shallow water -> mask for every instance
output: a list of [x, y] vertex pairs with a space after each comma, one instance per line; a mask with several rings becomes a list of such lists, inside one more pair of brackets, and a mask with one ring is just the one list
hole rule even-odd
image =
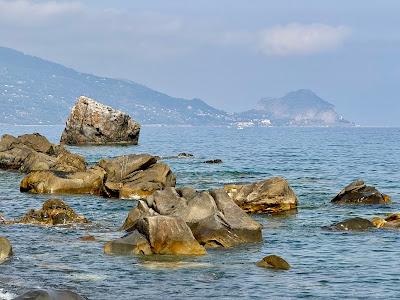
[[[28, 288], [43, 287], [71, 289], [92, 299], [177, 298], [199, 298], [216, 297], [220, 299], [237, 297], [261, 299], [272, 298], [358, 298], [368, 299], [383, 298], [390, 299], [398, 297], [400, 290], [399, 232], [378, 230], [361, 233], [335, 232], [323, 231], [321, 227], [353, 216], [370, 217], [400, 210], [400, 128], [252, 128], [246, 129], [195, 127], [143, 127], [139, 146], [113, 147], [71, 147], [71, 151], [80, 153], [93, 163], [102, 157], [134, 153], [149, 153], [166, 157], [182, 152], [194, 153], [195, 159], [166, 159], [177, 175], [179, 186], [188, 185], [201, 189], [219, 187], [226, 183], [253, 181], [279, 175], [287, 178], [299, 197], [300, 207], [297, 214], [282, 216], [254, 216], [263, 226], [263, 243], [244, 246], [230, 250], [210, 250], [208, 255], [200, 258], [143, 257], [108, 257], [101, 252], [104, 242], [122, 235], [117, 230], [136, 201], [126, 201], [89, 196], [61, 196], [76, 210], [94, 222], [90, 226], [46, 228], [26, 225], [0, 226], [0, 235], [8, 237], [13, 244], [15, 257], [0, 266], [0, 300], [21, 293]], [[19, 192], [20, 173], [0, 171], [0, 212], [9, 219], [19, 217], [30, 208], [39, 208], [48, 196], [23, 194]], [[362, 178], [369, 184], [377, 186], [381, 191], [392, 196], [393, 203], [387, 206], [333, 206], [330, 201], [340, 189], [356, 178]], [[36, 132], [44, 134], [53, 142], [57, 142], [62, 130], [61, 126], [0, 126], [0, 133], [18, 134]], [[269, 271], [255, 266], [255, 262], [268, 254], [277, 254], [288, 260], [293, 269], [286, 272]], [[97, 242], [79, 242], [78, 237], [89, 234], [96, 236]], [[225, 163], [214, 165], [203, 164], [203, 160], [221, 158]]]

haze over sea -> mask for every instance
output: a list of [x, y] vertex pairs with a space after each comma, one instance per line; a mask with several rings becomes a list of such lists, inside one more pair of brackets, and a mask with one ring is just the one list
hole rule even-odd
[[[388, 230], [372, 230], [365, 232], [330, 232], [320, 227], [355, 216], [371, 218], [400, 210], [400, 128], [248, 128], [244, 129], [208, 127], [142, 127], [139, 146], [68, 147], [71, 151], [84, 155], [90, 164], [102, 158], [134, 153], [148, 153], [165, 157], [187, 152], [194, 154], [195, 158], [165, 159], [177, 176], [177, 185], [206, 189], [220, 187], [225, 183], [254, 181], [276, 176], [285, 176], [299, 197], [299, 208], [297, 213], [276, 216], [254, 215], [255, 219], [263, 224], [263, 243], [222, 250], [209, 250], [207, 256], [194, 258], [170, 257], [112, 257], [104, 255], [102, 249], [104, 242], [122, 235], [117, 230], [136, 201], [117, 200], [91, 196], [60, 196], [74, 209], [91, 220], [93, 224], [80, 227], [57, 227], [47, 228], [23, 225], [0, 226], [0, 235], [12, 240], [15, 256], [0, 267], [0, 299], [9, 299], [11, 294], [18, 295], [30, 288], [47, 287], [73, 290], [92, 299], [124, 299], [209, 298], [225, 299], [236, 297], [259, 299], [289, 298], [338, 299], [348, 298], [371, 299], [379, 298], [392, 299], [399, 296], [400, 261], [399, 232]], [[15, 172], [0, 171], [0, 213], [9, 219], [20, 217], [30, 208], [38, 208], [50, 196], [19, 193], [19, 183], [23, 175]], [[345, 186], [358, 177], [392, 197], [393, 203], [386, 206], [334, 206], [329, 201]], [[19, 134], [37, 132], [45, 135], [51, 142], [58, 143], [63, 126], [20, 126], [0, 125], [0, 133]], [[256, 267], [255, 262], [269, 254], [276, 254], [283, 257], [293, 266], [288, 272], [272, 271]], [[97, 242], [82, 242], [77, 238], [88, 234], [96, 236]], [[202, 163], [206, 159], [222, 158], [223, 164], [210, 165]]]

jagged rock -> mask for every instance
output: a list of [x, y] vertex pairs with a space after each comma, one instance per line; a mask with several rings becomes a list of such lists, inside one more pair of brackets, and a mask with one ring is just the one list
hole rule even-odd
[[331, 202], [339, 204], [388, 204], [391, 200], [389, 196], [381, 193], [376, 188], [371, 186], [367, 186], [362, 180], [358, 180], [353, 182], [349, 185], [344, 188], [336, 197], [331, 200]]
[[14, 137], [10, 135], [3, 135], [0, 141], [0, 169], [18, 170], [25, 173], [28, 173], [32, 171], [40, 171], [45, 170], [71, 172], [84, 171], [86, 170], [86, 163], [83, 157], [71, 153], [62, 146], [52, 144], [43, 136], [37, 133], [32, 134], [26, 134], [18, 137]]
[[112, 144], [132, 144], [136, 145], [138, 141], [140, 129], [140, 125], [136, 122], [127, 114], [97, 102], [87, 97], [80, 96], [77, 101], [71, 112], [61, 137], [61, 143], [71, 145], [82, 145], [89, 144], [93, 145]]
[[200, 192], [190, 188], [177, 189], [173, 188], [166, 188], [166, 189], [154, 192], [151, 196], [144, 200], [139, 202], [137, 206], [129, 212], [128, 216], [123, 224], [122, 229], [129, 231], [135, 230], [144, 218], [161, 215], [181, 219], [189, 226], [194, 236], [199, 243], [206, 247], [231, 247], [246, 243], [258, 242], [262, 240], [261, 225], [253, 220], [241, 209], [232, 200], [222, 189], [208, 192], [204, 191]]
[[285, 270], [289, 270], [290, 268], [290, 266], [288, 262], [282, 258], [278, 256], [274, 255], [271, 255], [264, 257], [261, 261], [257, 262], [256, 266], [260, 267], [274, 269]]
[[25, 214], [20, 220], [16, 221], [16, 223], [27, 224], [33, 224], [53, 226], [56, 225], [77, 224], [82, 223], [89, 223], [89, 221], [84, 217], [75, 213], [75, 211], [71, 208], [64, 202], [58, 199], [51, 199], [44, 202], [41, 209], [37, 210], [32, 209]]
[[84, 297], [83, 297], [79, 295], [74, 292], [66, 290], [55, 290], [49, 289], [47, 290], [36, 289], [29, 291], [13, 299], [14, 300], [84, 300], [88, 298]]
[[251, 184], [239, 185], [226, 185], [224, 189], [237, 205], [247, 212], [252, 213], [276, 213], [288, 210], [295, 209], [297, 206], [298, 201], [294, 192], [284, 178], [278, 177], [274, 177], [269, 179]]
[[145, 198], [152, 194], [155, 191], [168, 187], [175, 186], [176, 182], [176, 177], [169, 167], [169, 166], [161, 162], [157, 162], [157, 157], [146, 154], [141, 154], [137, 155], [133, 154], [109, 159], [103, 159], [98, 164], [107, 174], [105, 185], [105, 191], [110, 197], [127, 198]]
[[10, 242], [7, 238], [3, 237], [0, 237], [0, 263], [13, 255], [12, 247]]
[[354, 218], [348, 219], [344, 221], [335, 224], [329, 227], [328, 228], [328, 229], [344, 231], [363, 231], [368, 230], [372, 228], [374, 228], [374, 226], [372, 222], [366, 219], [356, 217]]
[[84, 194], [101, 195], [103, 191], [103, 183], [106, 172], [101, 168], [97, 167], [93, 167], [84, 172], [69, 173], [48, 171], [38, 171], [32, 172], [22, 179], [20, 186], [20, 191], [41, 194]]

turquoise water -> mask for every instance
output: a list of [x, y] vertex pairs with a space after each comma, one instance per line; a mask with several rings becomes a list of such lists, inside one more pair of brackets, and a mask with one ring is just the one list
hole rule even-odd
[[[0, 226], [0, 235], [8, 237], [12, 242], [15, 254], [14, 258], [0, 266], [0, 297], [6, 298], [6, 293], [19, 294], [28, 288], [45, 287], [71, 289], [92, 299], [159, 299], [202, 298], [215, 297], [219, 299], [242, 298], [266, 299], [285, 298], [339, 299], [348, 298], [370, 299], [397, 298], [400, 293], [400, 264], [399, 231], [372, 230], [364, 233], [332, 232], [324, 231], [321, 227], [353, 216], [370, 217], [400, 210], [400, 128], [253, 128], [245, 129], [196, 127], [192, 128], [162, 127], [143, 127], [139, 146], [125, 147], [71, 147], [72, 151], [80, 153], [93, 163], [102, 157], [144, 152], [167, 157], [184, 151], [195, 154], [195, 159], [166, 159], [177, 175], [179, 186], [188, 185], [201, 189], [219, 187], [226, 183], [253, 181], [279, 175], [287, 178], [299, 197], [300, 207], [297, 214], [282, 216], [257, 215], [253, 217], [263, 224], [263, 243], [222, 250], [210, 250], [208, 255], [200, 258], [141, 257], [108, 257], [101, 252], [104, 242], [122, 235], [117, 229], [136, 202], [88, 196], [65, 196], [61, 197], [77, 211], [93, 221], [90, 226], [46, 228], [26, 225]], [[0, 212], [8, 218], [20, 217], [30, 208], [39, 208], [47, 196], [23, 194], [19, 192], [20, 173], [0, 171]], [[393, 204], [386, 206], [333, 206], [330, 201], [340, 189], [356, 178], [362, 178], [369, 184], [377, 186], [381, 191], [392, 196]], [[53, 143], [58, 141], [62, 127], [20, 127], [0, 126], [0, 133], [16, 134], [38, 132], [45, 134]], [[288, 260], [293, 268], [287, 272], [276, 272], [255, 267], [255, 262], [269, 254], [277, 254]], [[86, 234], [94, 235], [98, 242], [82, 242], [77, 239]], [[221, 158], [224, 164], [210, 165], [201, 162], [213, 158]]]

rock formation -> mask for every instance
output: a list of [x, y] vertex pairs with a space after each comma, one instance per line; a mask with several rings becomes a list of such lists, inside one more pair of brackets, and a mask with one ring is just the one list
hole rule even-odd
[[67, 150], [62, 146], [51, 144], [47, 139], [47, 138], [37, 133], [32, 134], [27, 134], [16, 137], [9, 135], [3, 135], [0, 141], [0, 168], [10, 170], [18, 170], [25, 173], [36, 171], [50, 170], [56, 172], [71, 172], [86, 171], [86, 164], [84, 158], [76, 154], [73, 154]]
[[336, 197], [331, 200], [331, 202], [339, 204], [388, 204], [391, 200], [389, 196], [381, 193], [376, 188], [371, 186], [367, 186], [362, 180], [358, 180], [353, 182], [349, 185], [344, 188]]
[[298, 201], [294, 192], [284, 178], [278, 177], [274, 177], [269, 179], [251, 184], [239, 185], [226, 185], [224, 189], [237, 205], [247, 212], [252, 213], [276, 213], [296, 208]]
[[61, 137], [61, 143], [71, 145], [92, 145], [115, 144], [132, 144], [136, 145], [138, 141], [140, 129], [140, 125], [132, 119], [129, 115], [97, 102], [94, 100], [81, 95], [73, 107]]
[[7, 238], [3, 237], [0, 237], [0, 263], [13, 255], [12, 247], [10, 242]]
[[[261, 225], [249, 217], [243, 210], [239, 208], [223, 190], [199, 191], [189, 188], [176, 189], [171, 187], [155, 192], [145, 200], [140, 200], [135, 208], [130, 211], [122, 227], [125, 231], [134, 232], [133, 236], [126, 236], [121, 239], [106, 244], [105, 251], [109, 253], [124, 254], [149, 254], [148, 247], [144, 241], [148, 240], [153, 253], [160, 253], [160, 250], [154, 251], [155, 245], [149, 237], [149, 228], [155, 228], [167, 235], [161, 245], [168, 245], [175, 231], [179, 232], [183, 230], [185, 224], [198, 243], [207, 248], [223, 247], [227, 248], [246, 243], [258, 242], [262, 240]], [[167, 219], [161, 223], [157, 221], [161, 217]], [[197, 245], [194, 249], [198, 249]]]
[[290, 266], [288, 262], [282, 258], [276, 255], [270, 255], [265, 257], [256, 264], [259, 267], [272, 269], [285, 270], [289, 270], [290, 268]]

